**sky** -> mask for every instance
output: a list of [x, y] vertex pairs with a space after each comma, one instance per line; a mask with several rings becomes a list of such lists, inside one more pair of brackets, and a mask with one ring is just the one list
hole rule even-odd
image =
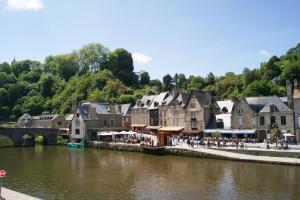
[[195, 75], [206, 76], [210, 71], [218, 76], [223, 75], [227, 72], [241, 73], [246, 66], [251, 69], [259, 67], [261, 62], [265, 62], [273, 55], [280, 56], [300, 42], [300, 0], [253, 0], [249, 1], [241, 0], [107, 0], [0, 0], [0, 62], [11, 62], [14, 57], [18, 60], [27, 59], [38, 60], [43, 62], [46, 56], [72, 52], [86, 44], [94, 42], [98, 42], [112, 50], [123, 47], [133, 54], [135, 71], [143, 70], [148, 71], [152, 79], [161, 78], [166, 74], [183, 73], [187, 75]]

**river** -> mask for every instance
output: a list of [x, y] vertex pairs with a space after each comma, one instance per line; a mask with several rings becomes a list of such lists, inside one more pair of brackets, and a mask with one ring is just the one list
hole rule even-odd
[[155, 200], [166, 199], [253, 199], [300, 199], [300, 167], [243, 162], [169, 156], [157, 156], [138, 153], [94, 149], [70, 150], [62, 146], [37, 146], [30, 148], [0, 148], [0, 169], [7, 169], [7, 175], [4, 180], [4, 186], [11, 189], [44, 199], [59, 199], [72, 200], [81, 199], [85, 200], [94, 199], [151, 199]]

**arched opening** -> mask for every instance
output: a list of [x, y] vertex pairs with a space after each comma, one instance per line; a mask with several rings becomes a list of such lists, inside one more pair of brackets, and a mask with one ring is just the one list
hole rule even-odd
[[44, 136], [40, 135], [39, 135], [36, 137], [35, 138], [34, 142], [35, 140], [35, 144], [38, 144], [43, 145], [47, 143], [46, 140], [46, 138]]
[[14, 143], [12, 139], [6, 136], [2, 135], [0, 135], [0, 148], [5, 147], [13, 147], [14, 145]]
[[22, 146], [25, 147], [30, 146], [34, 146], [34, 139], [31, 135], [27, 134], [23, 135], [22, 138], [23, 142], [22, 140]]

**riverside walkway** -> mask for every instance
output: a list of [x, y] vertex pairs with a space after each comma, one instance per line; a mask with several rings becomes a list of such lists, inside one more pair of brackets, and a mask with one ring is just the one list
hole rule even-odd
[[2, 197], [6, 200], [39, 200], [38, 198], [32, 197], [28, 195], [26, 195], [22, 193], [18, 192], [2, 187]]
[[207, 154], [213, 156], [211, 157], [216, 157], [225, 159], [230, 160], [247, 161], [251, 162], [272, 163], [277, 164], [296, 165], [300, 166], [300, 159], [298, 158], [278, 157], [262, 156], [252, 155], [237, 153], [223, 151], [209, 148], [202, 147], [198, 148], [187, 147], [169, 146], [164, 147], [166, 148], [179, 150], [184, 150], [198, 152], [203, 154]]

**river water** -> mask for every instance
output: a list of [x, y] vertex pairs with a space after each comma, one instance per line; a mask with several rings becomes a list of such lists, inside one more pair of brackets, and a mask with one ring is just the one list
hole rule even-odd
[[7, 169], [7, 175], [4, 180], [5, 187], [44, 199], [62, 199], [71, 200], [82, 199], [86, 200], [91, 199], [151, 199], [155, 200], [166, 199], [221, 199], [300, 199], [300, 167], [279, 165], [264, 164], [206, 159], [169, 156], [157, 156], [138, 153], [94, 149], [70, 150], [62, 146], [38, 146], [30, 148], [0, 148], [0, 169]]

